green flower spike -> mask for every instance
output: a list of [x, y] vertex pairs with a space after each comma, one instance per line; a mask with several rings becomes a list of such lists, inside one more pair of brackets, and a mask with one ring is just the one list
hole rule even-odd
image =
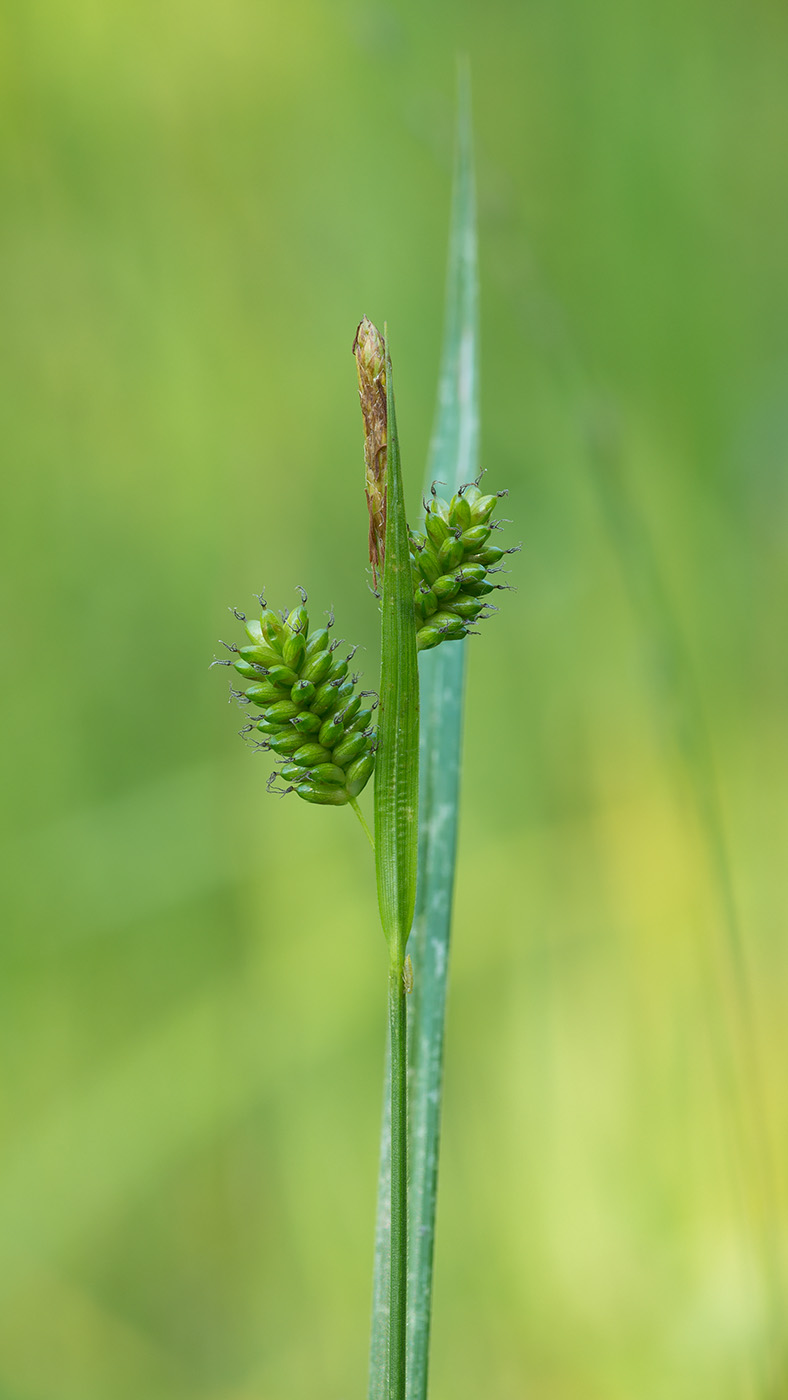
[[272, 772], [268, 787], [281, 777], [288, 785], [283, 792], [295, 791], [303, 800], [322, 806], [354, 805], [374, 770], [376, 737], [371, 721], [376, 703], [366, 707], [362, 701], [373, 693], [356, 691], [357, 676], [347, 676], [356, 648], [340, 659], [335, 656], [341, 640], [330, 641], [333, 613], [325, 628], [311, 632], [303, 589], [301, 605], [279, 616], [261, 600], [261, 620], [247, 620], [243, 614], [234, 613], [244, 625], [251, 643], [241, 647], [229, 646], [237, 658], [229, 663], [249, 684], [244, 691], [232, 691], [241, 704], [250, 704], [262, 710], [262, 716], [241, 731], [244, 736], [256, 730], [262, 735], [256, 747], [272, 751], [284, 762], [280, 770]]
[[516, 552], [520, 546], [505, 550], [489, 543], [491, 531], [498, 526], [489, 522], [498, 499], [508, 493], [503, 491], [493, 495], [484, 495], [480, 489], [479, 479], [461, 488], [447, 501], [432, 488], [432, 499], [426, 506], [424, 534], [409, 532], [418, 650], [432, 649], [445, 640], [459, 640], [471, 632], [470, 624], [484, 619], [497, 610], [485, 599], [493, 590], [509, 586], [491, 582], [488, 576], [506, 555]]

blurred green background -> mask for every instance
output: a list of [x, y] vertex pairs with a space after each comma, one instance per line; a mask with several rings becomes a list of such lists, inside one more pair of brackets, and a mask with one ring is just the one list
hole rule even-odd
[[[0, 1395], [3, 1400], [347, 1400], [364, 1395], [386, 991], [370, 854], [352, 815], [266, 796], [267, 759], [243, 748], [212, 654], [256, 589], [291, 607], [297, 582], [362, 646], [367, 685], [377, 677], [376, 607], [367, 587], [361, 440], [351, 343], [361, 313], [390, 322], [404, 461], [415, 515], [429, 436], [441, 333], [457, 50], [470, 54], [474, 87], [482, 286], [483, 455], [492, 489], [509, 486], [517, 591], [471, 647], [463, 811], [449, 1027], [432, 1375], [434, 1400], [722, 1400], [788, 1393], [762, 1381], [768, 1329], [781, 1304], [763, 1263], [786, 1252], [786, 1200], [786, 647], [788, 216], [784, 164], [788, 12], [774, 1], [489, 0], [483, 5], [247, 0], [7, 0], [2, 9], [2, 584], [7, 627], [3, 733], [2, 1150], [0, 1157]], [[750, 990], [731, 951], [726, 879], [737, 902]], [[695, 687], [717, 765], [719, 809], [704, 754]], [[725, 823], [727, 856], [714, 846], [717, 810]], [[774, 1187], [762, 1186], [765, 1139]]]

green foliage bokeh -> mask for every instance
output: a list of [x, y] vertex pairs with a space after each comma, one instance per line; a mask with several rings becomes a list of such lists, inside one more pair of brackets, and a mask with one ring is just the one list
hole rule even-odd
[[[516, 592], [471, 647], [435, 1299], [433, 1394], [460, 1400], [723, 1400], [745, 1394], [764, 1331], [766, 1285], [752, 1256], [747, 1155], [739, 1153], [729, 1069], [739, 1050], [717, 880], [682, 761], [649, 617], [605, 512], [593, 447], [599, 421], [609, 430], [631, 520], [649, 536], [708, 721], [749, 972], [775, 1180], [786, 1171], [784, 862], [788, 681], [785, 642], [787, 208], [782, 151], [788, 18], [778, 5], [490, 0], [484, 5], [336, 2], [9, 0], [2, 15], [1, 433], [5, 460], [0, 560], [7, 627], [2, 753], [4, 904], [0, 988], [0, 1394], [4, 1400], [339, 1400], [364, 1393], [385, 998], [385, 960], [369, 852], [351, 814], [266, 796], [267, 760], [244, 749], [212, 653], [257, 589], [288, 608], [303, 583], [316, 614], [334, 604], [340, 633], [361, 645], [366, 685], [377, 684], [377, 609], [367, 585], [361, 434], [350, 342], [362, 312], [390, 324], [404, 470], [415, 517], [431, 423], [441, 332], [457, 50], [469, 53], [474, 91], [482, 285], [482, 456], [491, 489], [509, 486]], [[785, 1240], [785, 1200], [770, 1202], [769, 1233]]]

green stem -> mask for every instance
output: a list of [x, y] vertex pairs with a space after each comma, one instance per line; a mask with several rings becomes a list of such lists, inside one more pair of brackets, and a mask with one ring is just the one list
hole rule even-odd
[[349, 803], [356, 815], [368, 839], [373, 852], [375, 851], [375, 843], [374, 838], [356, 798], [350, 798]]
[[389, 1350], [389, 1400], [406, 1400], [407, 1319], [407, 996], [402, 975], [403, 961], [401, 949], [393, 949], [389, 970], [389, 1019], [391, 1062], [391, 1222], [390, 1247]]
[[371, 1393], [379, 1400], [381, 1388], [381, 1354], [388, 1355], [387, 1400], [405, 1400], [407, 1361], [407, 995], [402, 974], [406, 947], [415, 909], [418, 831], [419, 702], [416, 633], [412, 573], [400, 467], [400, 457], [390, 356], [386, 345], [385, 358], [387, 425], [386, 527], [382, 593], [380, 711], [375, 779], [375, 859], [379, 909], [389, 953], [389, 1004], [391, 1076], [391, 1144], [389, 1313], [387, 1338], [381, 1300], [380, 1271], [387, 1269], [380, 1247], [385, 1226], [380, 1219], [376, 1239], [376, 1269], [370, 1375]]

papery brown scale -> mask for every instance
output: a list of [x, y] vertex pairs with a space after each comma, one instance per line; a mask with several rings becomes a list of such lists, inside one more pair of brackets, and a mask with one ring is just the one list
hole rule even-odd
[[372, 567], [374, 585], [378, 587], [378, 573], [383, 570], [386, 521], [387, 434], [385, 354], [384, 341], [378, 330], [365, 316], [359, 324], [353, 346], [353, 352], [356, 360], [360, 398], [364, 427], [365, 475], [365, 491], [369, 515], [369, 556]]

